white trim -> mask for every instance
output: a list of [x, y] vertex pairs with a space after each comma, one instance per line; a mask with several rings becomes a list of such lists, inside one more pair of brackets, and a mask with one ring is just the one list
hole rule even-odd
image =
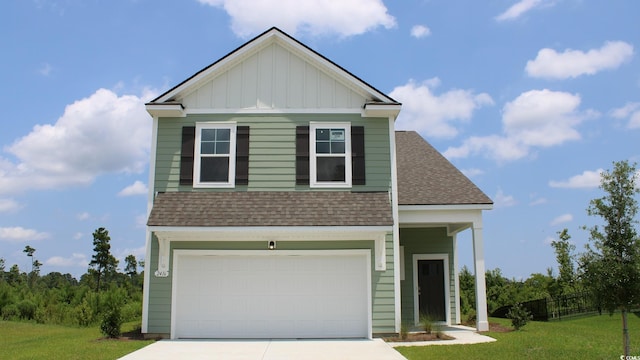
[[393, 221], [393, 236], [394, 288], [394, 305], [395, 327], [395, 332], [399, 333], [401, 329], [402, 316], [401, 311], [401, 273], [397, 270], [401, 263], [400, 258], [399, 214], [398, 199], [397, 170], [397, 161], [395, 135], [395, 117], [389, 117], [388, 122], [388, 127], [390, 143], [390, 162], [391, 178], [390, 191]]
[[391, 103], [375, 104], [368, 103], [364, 105], [361, 114], [362, 117], [389, 117], [395, 119], [398, 115], [401, 109], [401, 104], [389, 104]]
[[[309, 161], [310, 175], [310, 188], [350, 188], [352, 185], [352, 169], [351, 148], [352, 144], [351, 137], [351, 123], [347, 122], [315, 122], [313, 121], [309, 123], [309, 153], [310, 157]], [[344, 129], [345, 133], [345, 151], [344, 155], [345, 163], [345, 182], [339, 182], [328, 181], [323, 182], [317, 181], [317, 157], [339, 157], [343, 154], [316, 154], [316, 129], [329, 129]]]
[[[235, 187], [236, 146], [237, 130], [237, 124], [234, 122], [197, 122], [194, 147], [194, 163], [193, 186], [195, 188], [231, 188]], [[202, 157], [225, 157], [227, 156], [204, 155], [201, 154], [201, 132], [206, 129], [230, 129], [230, 145], [228, 157], [229, 159], [228, 178], [228, 182], [201, 182], [200, 179], [201, 163]]]
[[399, 205], [399, 211], [435, 211], [458, 210], [489, 210], [493, 209], [493, 204], [448, 204], [444, 205]]
[[[211, 237], [226, 236], [225, 241], [244, 241], [271, 240], [272, 237], [277, 237], [278, 240], [358, 240], [375, 240], [378, 236], [385, 235], [393, 231], [393, 226], [302, 226], [298, 227], [276, 226], [234, 227], [189, 227], [149, 226], [149, 230], [154, 232], [158, 236], [169, 236], [172, 241], [179, 241], [173, 234], [179, 236], [188, 236], [187, 241], [212, 241]], [[201, 235], [207, 238], [200, 239]]]
[[459, 270], [459, 261], [458, 246], [457, 233], [451, 235], [453, 243], [453, 253], [454, 285], [455, 311], [455, 318], [454, 320], [455, 324], [461, 324], [462, 322], [461, 316], [460, 293], [460, 288], [458, 272]]
[[405, 255], [405, 247], [400, 245], [399, 250], [399, 267], [400, 277], [400, 281], [404, 281], [406, 277], [405, 272], [405, 259], [404, 261]]
[[245, 115], [256, 114], [361, 114], [361, 108], [263, 108], [265, 109], [257, 108], [246, 108], [228, 109], [226, 108], [222, 109], [218, 108], [214, 109], [198, 108], [194, 109], [185, 109], [186, 114], [191, 114], [195, 115], [202, 114], [241, 114]]
[[414, 306], [414, 320], [416, 325], [419, 324], [419, 306], [418, 283], [418, 260], [443, 260], [444, 273], [445, 301], [445, 325], [451, 325], [450, 312], [450, 283], [449, 260], [449, 255], [445, 253], [439, 253], [437, 254], [414, 254], [412, 262], [413, 266], [413, 284]]
[[[266, 250], [173, 250], [173, 260], [172, 285], [177, 284], [178, 268], [180, 257], [187, 256], [303, 256], [307, 255], [314, 256], [364, 256], [366, 261], [367, 289], [367, 325], [368, 331], [367, 338], [372, 339], [372, 290], [371, 251], [366, 249], [359, 249], [355, 250], [280, 250], [276, 251]], [[171, 304], [170, 335], [170, 339], [176, 339], [176, 334], [177, 294], [176, 286], [172, 286]]]
[[158, 269], [153, 273], [157, 277], [168, 277], [169, 273], [170, 242], [191, 241], [276, 241], [374, 241], [374, 249], [376, 256], [376, 271], [386, 271], [386, 250], [385, 243], [386, 235], [392, 231], [392, 227], [387, 226], [351, 227], [148, 227], [156, 236], [158, 240]]
[[[145, 253], [143, 287], [142, 317], [141, 326], [142, 333], [148, 333], [148, 322], [149, 300], [150, 271], [152, 236], [151, 232], [148, 227], [146, 227], [145, 236]], [[148, 218], [152, 209], [155, 192], [155, 172], [157, 153], [158, 117], [154, 116], [152, 124], [151, 144], [148, 181], [148, 188], [147, 211], [146, 216]]]
[[153, 103], [147, 104], [145, 106], [146, 111], [154, 118], [161, 117], [185, 117], [186, 115], [182, 104], [170, 104]]

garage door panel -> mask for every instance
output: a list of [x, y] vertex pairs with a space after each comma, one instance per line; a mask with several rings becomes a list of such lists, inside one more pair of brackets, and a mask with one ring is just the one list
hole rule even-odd
[[308, 255], [202, 256], [183, 255], [178, 262], [175, 288], [176, 294], [175, 337], [192, 338], [281, 338], [304, 337], [366, 337], [368, 333], [368, 261], [364, 255]]

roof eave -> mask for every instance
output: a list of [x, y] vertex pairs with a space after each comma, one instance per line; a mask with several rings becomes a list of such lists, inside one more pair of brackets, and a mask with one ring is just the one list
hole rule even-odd
[[184, 108], [182, 104], [178, 103], [148, 103], [144, 105], [146, 109], [149, 114], [154, 117], [186, 117], [186, 113]]

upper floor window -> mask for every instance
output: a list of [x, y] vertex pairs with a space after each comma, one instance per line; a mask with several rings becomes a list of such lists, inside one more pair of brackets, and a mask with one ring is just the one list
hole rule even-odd
[[351, 144], [351, 127], [349, 123], [311, 123], [309, 128], [310, 142], [310, 186], [315, 187], [351, 187], [352, 183]]
[[196, 123], [195, 150], [194, 187], [235, 187], [236, 132], [236, 125], [228, 123], [224, 124], [218, 123]]

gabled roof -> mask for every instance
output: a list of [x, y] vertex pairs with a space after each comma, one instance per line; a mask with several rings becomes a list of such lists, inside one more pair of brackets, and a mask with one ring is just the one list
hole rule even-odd
[[273, 27], [201, 70], [148, 103], [146, 108], [151, 112], [166, 107], [175, 111], [180, 109], [176, 108], [176, 103], [180, 103], [188, 94], [222, 73], [239, 64], [244, 60], [270, 45], [275, 43], [283, 47], [305, 61], [312, 64], [322, 72], [336, 79], [342, 84], [362, 96], [365, 102], [362, 106], [366, 109], [371, 106], [373, 112], [381, 112], [380, 106], [385, 106], [387, 112], [390, 107], [397, 114], [401, 104], [385, 94], [330, 60], [279, 29]]
[[486, 195], [451, 163], [416, 132], [412, 131], [396, 131], [397, 166], [398, 176], [398, 199], [399, 205], [452, 205], [493, 204], [492, 200]]
[[295, 192], [258, 191], [254, 192], [170, 192], [157, 194], [148, 222], [148, 226], [177, 227], [245, 227], [286, 226], [389, 226], [393, 224], [390, 200], [387, 192], [335, 192], [331, 191], [313, 192]]

